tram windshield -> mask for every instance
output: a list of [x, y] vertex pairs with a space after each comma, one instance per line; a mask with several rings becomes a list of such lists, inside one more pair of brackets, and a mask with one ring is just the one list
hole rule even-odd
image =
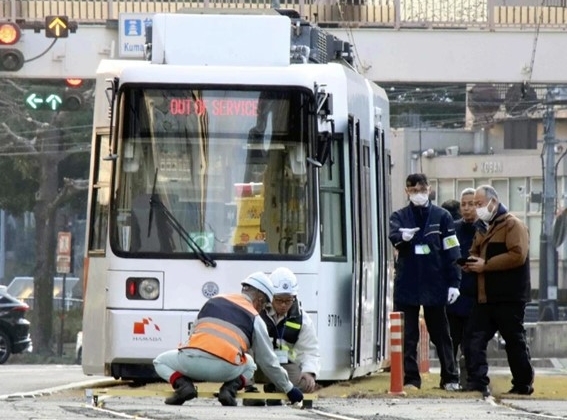
[[171, 258], [203, 258], [203, 254], [217, 258], [256, 258], [263, 254], [287, 255], [291, 258], [301, 258], [310, 251], [313, 239], [313, 193], [309, 191], [312, 168], [306, 162], [310, 140], [315, 132], [313, 94], [299, 88], [252, 90], [155, 87], [125, 86], [119, 100], [118, 161], [111, 224], [111, 244], [115, 253], [125, 256]]

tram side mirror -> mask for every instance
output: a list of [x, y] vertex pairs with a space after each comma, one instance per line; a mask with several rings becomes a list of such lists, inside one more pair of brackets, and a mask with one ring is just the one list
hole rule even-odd
[[318, 91], [317, 94], [317, 115], [325, 117], [331, 115], [333, 112], [333, 101], [332, 94], [328, 93], [324, 91]]
[[106, 79], [107, 86], [105, 89], [105, 94], [109, 104], [108, 111], [108, 116], [110, 123], [110, 128], [111, 128], [108, 141], [109, 147], [109, 154], [101, 159], [105, 161], [114, 161], [119, 157], [112, 152], [113, 138], [113, 128], [112, 126], [114, 117], [115, 105], [118, 90], [119, 82], [119, 78], [114, 78], [112, 79]]
[[332, 134], [326, 131], [326, 132], [319, 133], [317, 142], [316, 147], [316, 152], [315, 157], [311, 157], [305, 158], [309, 163], [317, 167], [322, 167], [326, 162], [330, 155], [331, 146], [332, 138]]

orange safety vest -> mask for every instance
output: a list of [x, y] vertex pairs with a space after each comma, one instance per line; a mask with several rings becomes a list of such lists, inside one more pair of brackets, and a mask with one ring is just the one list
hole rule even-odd
[[235, 365], [243, 365], [246, 361], [246, 354], [251, 346], [254, 329], [254, 322], [258, 313], [252, 304], [244, 295], [218, 295], [208, 300], [198, 314], [194, 329], [186, 345], [180, 348], [194, 348], [204, 351]]

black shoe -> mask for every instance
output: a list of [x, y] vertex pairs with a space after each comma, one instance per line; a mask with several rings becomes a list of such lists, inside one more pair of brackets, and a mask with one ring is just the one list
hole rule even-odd
[[[251, 399], [243, 398], [243, 406], [265, 406], [267, 402], [263, 399]], [[246, 387], [245, 388], [245, 393], [260, 393], [260, 392], [255, 386], [251, 385], [250, 385]]]
[[164, 402], [168, 405], [182, 405], [186, 401], [196, 398], [198, 394], [197, 390], [194, 385], [189, 379], [185, 377], [181, 377], [175, 381], [173, 386], [175, 390], [173, 396], [167, 398]]
[[218, 394], [218, 399], [222, 406], [237, 406], [237, 401], [236, 399], [237, 391], [242, 388], [242, 382], [240, 378], [235, 379], [224, 383], [221, 387]]
[[519, 386], [515, 385], [505, 394], [525, 395], [529, 395], [533, 394], [534, 390], [534, 389], [531, 385]]
[[480, 385], [468, 383], [460, 390], [463, 392], [480, 392], [484, 398], [491, 396], [491, 391], [488, 385]]

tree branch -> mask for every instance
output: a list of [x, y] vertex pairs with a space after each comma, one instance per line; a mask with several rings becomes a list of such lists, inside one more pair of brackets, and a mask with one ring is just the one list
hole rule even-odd
[[37, 152], [33, 144], [35, 139], [30, 140], [18, 135], [14, 132], [11, 129], [4, 121], [0, 125], [3, 127], [6, 133], [10, 138], [14, 140], [13, 145], [16, 146], [21, 146], [25, 150], [29, 152]]
[[76, 179], [64, 178], [63, 181], [64, 185], [52, 202], [47, 205], [47, 211], [49, 215], [56, 210], [63, 202], [70, 198], [74, 195], [81, 191], [85, 191], [88, 187], [88, 180], [82, 180]]

